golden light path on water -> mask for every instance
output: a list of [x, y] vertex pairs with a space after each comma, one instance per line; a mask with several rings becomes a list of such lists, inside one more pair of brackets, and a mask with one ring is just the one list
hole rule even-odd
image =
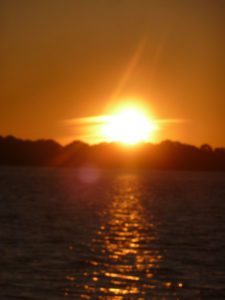
[[[163, 296], [165, 296], [165, 290], [171, 289], [171, 283], [158, 278], [156, 274], [160, 263], [163, 259], [163, 253], [159, 250], [158, 243], [157, 224], [154, 223], [154, 219], [151, 215], [147, 215], [140, 201], [141, 192], [137, 174], [122, 174], [116, 178], [114, 184], [113, 200], [108, 209], [108, 221], [99, 227], [89, 246], [93, 258], [86, 261], [87, 267], [78, 283], [76, 282], [77, 278], [74, 276], [67, 276], [73, 287], [80, 291], [80, 298], [89, 299], [149, 299], [149, 295], [156, 295], [160, 296], [160, 291], [164, 290]], [[71, 292], [69, 288], [65, 291], [65, 296], [69, 296]], [[106, 213], [103, 210], [102, 214]]]

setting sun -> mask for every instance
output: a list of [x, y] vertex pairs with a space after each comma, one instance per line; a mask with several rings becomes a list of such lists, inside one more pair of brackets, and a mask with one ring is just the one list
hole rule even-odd
[[109, 117], [109, 121], [103, 128], [103, 133], [109, 142], [110, 141], [121, 142], [127, 144], [135, 144], [142, 141], [148, 141], [150, 136], [151, 132], [157, 128], [149, 120], [146, 116], [139, 111], [134, 109], [127, 109], [118, 114], [114, 116]]

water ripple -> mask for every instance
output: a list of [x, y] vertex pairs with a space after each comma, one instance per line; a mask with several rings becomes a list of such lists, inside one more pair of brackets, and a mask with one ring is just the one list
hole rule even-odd
[[92, 258], [86, 260], [87, 265], [86, 270], [83, 274], [83, 286], [81, 282], [79, 288], [84, 290], [80, 298], [92, 299], [94, 295], [100, 299], [107, 296], [110, 299], [121, 299], [125, 296], [130, 298], [148, 295], [150, 291], [160, 286], [163, 284], [154, 278], [154, 274], [159, 267], [159, 263], [163, 258], [162, 254], [156, 246], [156, 242], [158, 238], [156, 225], [153, 220], [152, 216], [146, 216], [144, 209], [139, 200], [140, 189], [138, 185], [138, 179], [133, 175], [124, 175], [119, 177], [115, 183], [113, 200], [108, 210], [108, 221], [100, 226], [97, 231], [95, 237], [93, 237], [89, 245], [90, 251], [93, 255]]

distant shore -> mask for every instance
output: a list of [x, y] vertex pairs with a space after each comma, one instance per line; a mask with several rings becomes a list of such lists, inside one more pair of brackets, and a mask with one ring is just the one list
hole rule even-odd
[[95, 145], [89, 145], [81, 141], [75, 141], [65, 146], [63, 146], [53, 140], [36, 140], [38, 141], [22, 140], [12, 136], [0, 137], [0, 165], [35, 166], [75, 167], [94, 165], [101, 168], [138, 169], [183, 170], [190, 170], [225, 171], [225, 148], [217, 148], [213, 149], [210, 145], [205, 144], [200, 147], [167, 140], [158, 144], [144, 143], [138, 144], [134, 146], [127, 146], [117, 143], [103, 143]]

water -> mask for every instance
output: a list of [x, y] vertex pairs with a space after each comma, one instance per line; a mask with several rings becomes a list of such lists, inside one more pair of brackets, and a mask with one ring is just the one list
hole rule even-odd
[[224, 220], [225, 202], [225, 173], [142, 171], [104, 171], [86, 167], [81, 170], [69, 169], [0, 167], [0, 286], [0, 299], [213, 299], [225, 299], [225, 224]]

